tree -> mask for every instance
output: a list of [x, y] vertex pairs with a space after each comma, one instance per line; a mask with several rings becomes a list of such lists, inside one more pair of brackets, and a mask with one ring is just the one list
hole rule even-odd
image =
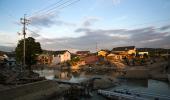
[[143, 59], [147, 59], [148, 58], [148, 54], [144, 53], [143, 57], [145, 58]]
[[[25, 39], [25, 62], [28, 67], [26, 67], [30, 69], [31, 67], [31, 65], [36, 64], [37, 60], [36, 60], [38, 53], [39, 55], [42, 51], [41, 46], [39, 42], [35, 42], [35, 39], [31, 37], [29, 37]], [[17, 62], [23, 62], [23, 51], [24, 41], [23, 39], [19, 41], [15, 50], [16, 54]]]

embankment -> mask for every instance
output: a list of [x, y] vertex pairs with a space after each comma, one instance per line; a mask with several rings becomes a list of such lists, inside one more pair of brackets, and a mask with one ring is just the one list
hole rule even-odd
[[0, 99], [3, 100], [43, 100], [43, 97], [48, 96], [54, 93], [58, 90], [59, 90], [58, 84], [56, 82], [48, 80], [43, 80], [45, 81], [41, 81], [27, 84], [15, 87], [15, 88], [5, 90], [1, 91], [0, 92]]

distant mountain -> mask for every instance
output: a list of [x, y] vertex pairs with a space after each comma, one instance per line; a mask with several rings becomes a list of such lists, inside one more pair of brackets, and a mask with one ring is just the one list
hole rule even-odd
[[15, 50], [15, 47], [5, 46], [0, 46], [0, 51], [10, 52]]

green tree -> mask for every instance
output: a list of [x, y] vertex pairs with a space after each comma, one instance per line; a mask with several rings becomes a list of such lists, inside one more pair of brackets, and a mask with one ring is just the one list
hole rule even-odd
[[[39, 42], [35, 42], [35, 39], [31, 37], [29, 37], [25, 39], [25, 62], [27, 66], [28, 69], [32, 68], [31, 67], [31, 65], [36, 64], [37, 60], [36, 60], [38, 53], [39, 55], [42, 51], [41, 46]], [[24, 41], [23, 39], [19, 41], [15, 50], [16, 54], [17, 62], [19, 62], [19, 63], [23, 62], [23, 51]]]

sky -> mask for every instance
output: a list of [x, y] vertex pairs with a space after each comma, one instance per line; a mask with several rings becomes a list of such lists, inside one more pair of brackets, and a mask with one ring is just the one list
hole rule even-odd
[[67, 49], [71, 51], [82, 50], [86, 50], [95, 51], [97, 46], [97, 50], [104, 49], [111, 49], [118, 46], [129, 46], [134, 45], [141, 48], [147, 47], [148, 48], [170, 48], [170, 15], [169, 11], [170, 7], [170, 0], [0, 0], [0, 46], [7, 46], [16, 47], [18, 40], [22, 39], [23, 35], [17, 33], [22, 33], [22, 23], [21, 25], [20, 20], [26, 13], [26, 17], [29, 21], [26, 32], [28, 37], [30, 36], [35, 37], [36, 41], [40, 42], [43, 49], [52, 50], [60, 50]]

